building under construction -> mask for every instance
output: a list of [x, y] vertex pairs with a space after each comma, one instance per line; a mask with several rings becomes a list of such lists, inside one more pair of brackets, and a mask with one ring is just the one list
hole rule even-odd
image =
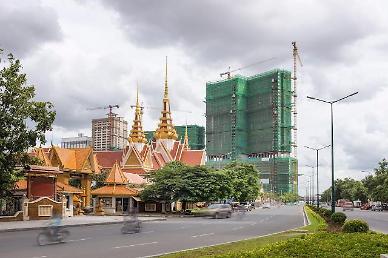
[[294, 144], [291, 130], [296, 129], [292, 116], [294, 109], [293, 100], [295, 95], [291, 86], [291, 72], [283, 70], [272, 70], [267, 72], [248, 77], [237, 75], [227, 79], [206, 84], [206, 140], [207, 164], [212, 167], [221, 168], [235, 159], [254, 164], [260, 171], [264, 190], [279, 193], [293, 192], [297, 193], [298, 174], [297, 169], [297, 159], [292, 155]]

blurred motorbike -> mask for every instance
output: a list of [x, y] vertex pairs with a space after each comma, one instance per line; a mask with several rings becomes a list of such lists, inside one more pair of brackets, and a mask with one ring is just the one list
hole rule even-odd
[[129, 214], [126, 216], [124, 216], [124, 221], [123, 225], [121, 229], [121, 233], [123, 234], [127, 234], [138, 233], [141, 231], [141, 222], [138, 218], [136, 214]]
[[70, 234], [70, 232], [66, 229], [62, 227], [55, 228], [51, 227], [48, 227], [43, 230], [43, 232], [39, 233], [37, 237], [37, 241], [38, 245], [42, 246], [45, 245], [59, 243], [64, 243]]

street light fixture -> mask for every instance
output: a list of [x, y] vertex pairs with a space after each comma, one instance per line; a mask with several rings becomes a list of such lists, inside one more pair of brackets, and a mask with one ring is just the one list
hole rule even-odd
[[334, 143], [333, 136], [334, 132], [333, 121], [333, 104], [355, 95], [359, 93], [358, 92], [354, 92], [354, 93], [333, 101], [328, 101], [313, 97], [309, 96], [307, 96], [307, 98], [318, 101], [328, 104], [330, 104], [331, 110], [331, 157], [332, 165], [331, 163], [332, 177], [332, 189], [331, 187], [332, 192], [332, 196], [331, 209], [334, 214], [335, 210], [335, 190], [334, 171]]
[[319, 208], [320, 201], [319, 198], [319, 168], [318, 170], [319, 164], [318, 165], [319, 157], [319, 151], [324, 149], [328, 147], [330, 147], [330, 145], [325, 146], [320, 148], [314, 148], [307, 146], [303, 146], [306, 148], [316, 151], [316, 179], [317, 197], [317, 207]]
[[314, 204], [314, 196], [315, 198], [314, 189], [314, 174], [315, 166], [307, 165], [304, 166], [312, 168], [312, 174], [308, 177], [312, 178], [310, 179], [311, 181], [311, 190], [312, 200], [313, 200], [312, 204]]

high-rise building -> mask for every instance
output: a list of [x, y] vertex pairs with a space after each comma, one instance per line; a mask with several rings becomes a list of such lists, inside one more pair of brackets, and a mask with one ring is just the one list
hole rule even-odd
[[91, 146], [92, 146], [92, 137], [85, 136], [81, 133], [79, 133], [77, 137], [72, 137], [62, 138], [61, 141], [61, 147], [64, 148], [70, 149], [73, 148], [85, 148]]
[[213, 82], [208, 82], [206, 86], [206, 149], [208, 161], [207, 165], [215, 167], [221, 167], [234, 160], [239, 160], [250, 163], [255, 164], [260, 171], [264, 190], [280, 193], [293, 192], [297, 193], [297, 159], [291, 156], [293, 143], [291, 138], [292, 124], [291, 118], [292, 106], [291, 72], [283, 70], [274, 70], [248, 77], [237, 75], [229, 79]]
[[[96, 151], [102, 151], [111, 150], [124, 149], [128, 142], [128, 123], [121, 117], [116, 117], [114, 116], [110, 118], [106, 118], [94, 119], [92, 121], [92, 127], [93, 149]], [[110, 125], [112, 121], [112, 126]]]
[[[191, 150], [201, 150], [205, 149], [205, 129], [203, 126], [195, 125], [187, 125], [187, 126], [189, 146]], [[178, 138], [183, 141], [183, 138], [185, 134], [186, 126], [186, 125], [183, 125], [179, 126], [175, 126], [175, 129], [178, 135]], [[152, 140], [154, 135], [154, 131], [145, 131], [145, 135], [148, 141]]]

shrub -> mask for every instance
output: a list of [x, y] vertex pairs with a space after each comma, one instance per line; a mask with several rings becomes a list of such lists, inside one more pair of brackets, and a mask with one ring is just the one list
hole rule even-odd
[[347, 217], [344, 213], [340, 212], [336, 212], [331, 215], [331, 221], [336, 224], [341, 225], [343, 225]]
[[328, 220], [330, 219], [332, 214], [333, 214], [331, 210], [323, 208], [323, 210], [322, 214], [323, 212], [322, 216]]
[[368, 232], [369, 228], [368, 224], [364, 220], [356, 219], [352, 219], [354, 220], [349, 220], [343, 225], [342, 230], [342, 231], [347, 233], [360, 232]]

